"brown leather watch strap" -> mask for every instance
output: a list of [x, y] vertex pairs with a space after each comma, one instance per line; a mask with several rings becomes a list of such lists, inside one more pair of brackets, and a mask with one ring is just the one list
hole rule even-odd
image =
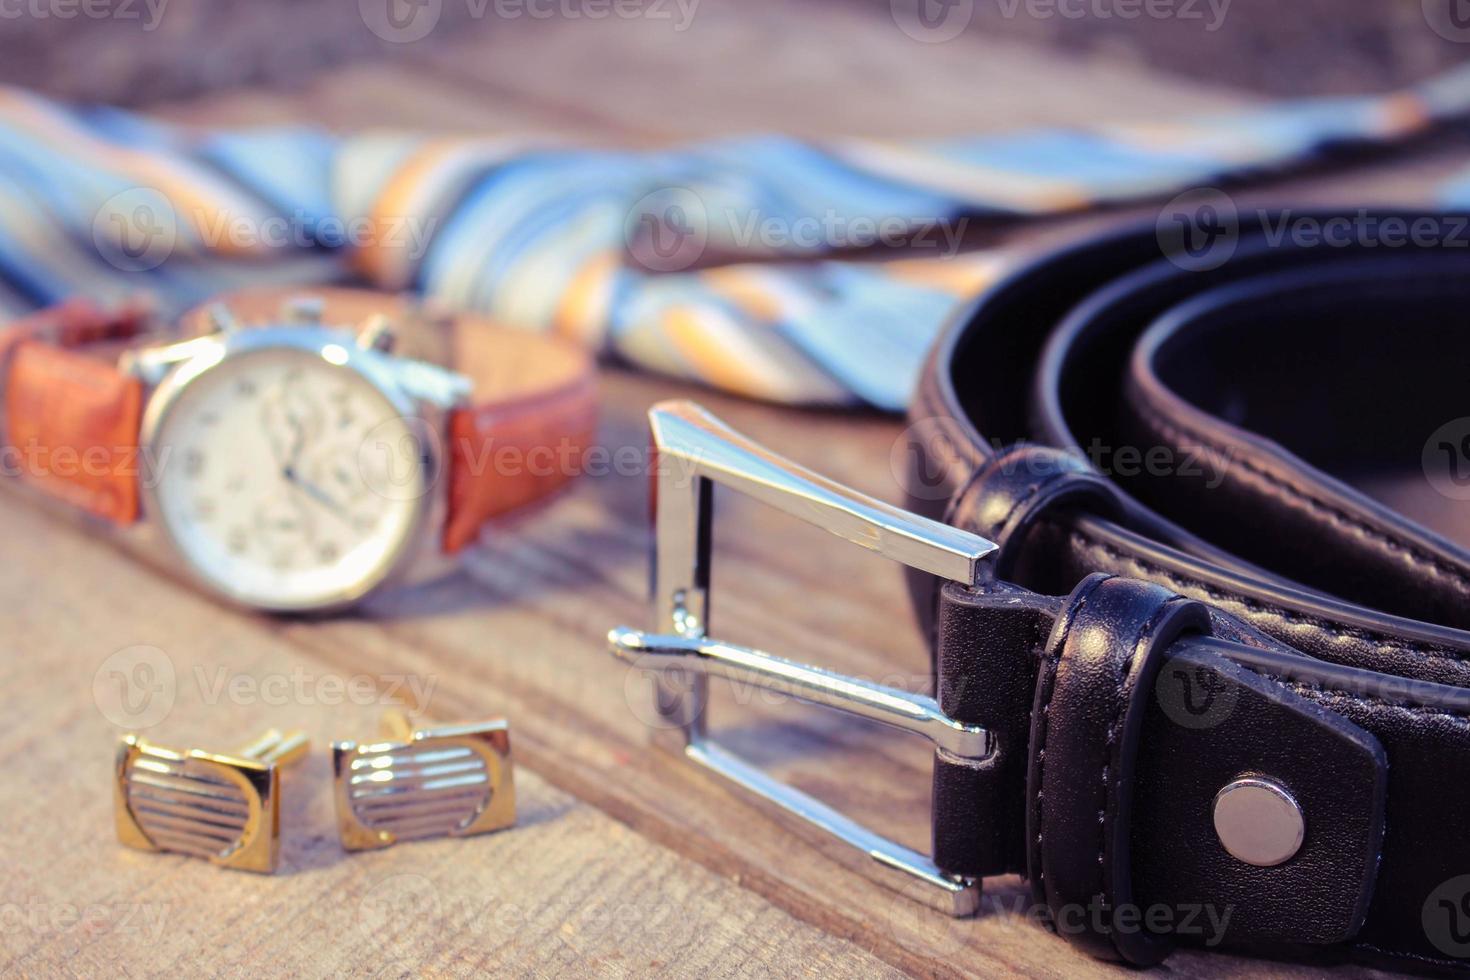
[[536, 335], [512, 332], [464, 319], [457, 322], [452, 365], [472, 380], [474, 404], [453, 413], [448, 426], [448, 509], [443, 538], [444, 550], [452, 553], [472, 541], [485, 521], [547, 497], [582, 471], [585, 454], [595, 438], [597, 409], [595, 374], [591, 361], [582, 351], [567, 344]]
[[[486, 521], [545, 499], [582, 471], [584, 457], [596, 434], [597, 399], [594, 361], [584, 350], [557, 338], [509, 329], [484, 316], [433, 311], [417, 305], [408, 297], [354, 289], [272, 289], [233, 293], [217, 299], [244, 325], [280, 321], [283, 306], [297, 296], [321, 300], [321, 322], [331, 325], [357, 325], [382, 313], [395, 327], [399, 354], [438, 363], [470, 379], [470, 403], [449, 413], [444, 451], [447, 504], [442, 549], [452, 553], [471, 543]], [[200, 308], [184, 316], [184, 333], [207, 332], [207, 310]]]
[[5, 435], [6, 469], [50, 494], [101, 517], [124, 524], [137, 519], [139, 467], [138, 436], [142, 405], [142, 385], [99, 354], [116, 349], [108, 341], [125, 340], [142, 332], [148, 319], [144, 307], [135, 304], [111, 313], [84, 301], [73, 301], [15, 321], [0, 331], [0, 356], [5, 384]]

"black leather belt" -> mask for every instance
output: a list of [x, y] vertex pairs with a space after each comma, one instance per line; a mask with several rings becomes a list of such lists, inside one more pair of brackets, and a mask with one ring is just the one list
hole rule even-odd
[[[847, 850], [931, 888], [961, 914], [973, 911], [976, 882], [988, 875], [1022, 873], [1055, 929], [1096, 955], [1147, 966], [1178, 944], [1203, 942], [1281, 955], [1372, 955], [1403, 965], [1464, 967], [1470, 958], [1470, 552], [1470, 372], [1470, 239], [1463, 216], [1360, 212], [1349, 215], [1263, 215], [1226, 228], [1207, 254], [1179, 250], [1152, 225], [1086, 241], [1027, 266], [963, 313], [934, 349], [912, 412], [909, 495], [914, 516], [840, 488], [753, 445], [687, 405], [662, 405], [652, 413], [660, 463], [682, 462], [659, 475], [655, 602], [660, 635], [614, 630], [612, 648], [658, 677], [658, 706], [679, 750]], [[709, 638], [708, 627], [710, 484], [723, 482], [911, 566], [914, 599], [936, 655], [934, 698], [882, 689]], [[722, 751], [703, 732], [708, 676], [737, 676], [929, 736], [935, 745], [933, 858], [900, 849]], [[1307, 234], [1332, 218], [1342, 234]]]

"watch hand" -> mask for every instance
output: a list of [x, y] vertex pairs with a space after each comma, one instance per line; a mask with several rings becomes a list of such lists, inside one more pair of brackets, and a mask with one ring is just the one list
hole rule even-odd
[[290, 494], [289, 498], [299, 516], [299, 521], [305, 537], [309, 543], [314, 543], [317, 538], [317, 522], [316, 517], [305, 500], [299, 494]]
[[305, 445], [307, 436], [307, 427], [304, 421], [294, 412], [288, 410], [287, 421], [293, 430], [295, 435], [290, 454], [288, 465], [294, 467], [299, 461]]
[[301, 479], [292, 466], [287, 465], [282, 471], [283, 478], [293, 486], [302, 491], [305, 495], [319, 504], [344, 523], [351, 524], [339, 505], [334, 499], [312, 483]]
[[274, 423], [274, 415], [279, 407], [273, 400], [263, 403], [259, 414], [261, 425], [270, 452], [276, 463], [282, 466], [286, 466], [286, 453], [285, 448], [278, 437], [277, 427]]
[[[261, 411], [262, 426], [272, 455], [278, 465], [291, 468], [296, 465], [304, 449], [308, 427], [290, 405], [287, 393], [280, 393], [263, 404]], [[290, 430], [289, 450], [281, 436], [282, 424]]]

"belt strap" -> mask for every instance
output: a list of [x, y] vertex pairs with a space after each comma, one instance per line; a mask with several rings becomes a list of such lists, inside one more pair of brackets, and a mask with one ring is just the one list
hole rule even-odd
[[[1470, 240], [1463, 215], [1360, 211], [1352, 214], [1262, 215], [1231, 228], [1226, 258], [1203, 264], [1150, 226], [1111, 233], [1033, 262], [958, 317], [932, 353], [913, 408], [911, 508], [998, 543], [993, 579], [968, 586], [911, 573], [917, 611], [934, 642], [939, 706], [959, 723], [984, 724], [997, 745], [996, 764], [984, 771], [935, 765], [935, 862], [949, 874], [1025, 873], [1057, 930], [1095, 953], [1137, 964], [1155, 963], [1176, 942], [1220, 940], [1247, 949], [1348, 950], [1408, 963], [1463, 966], [1470, 955], [1470, 531], [1470, 407], [1462, 375], [1470, 357]], [[1296, 236], [1302, 222], [1375, 230], [1375, 235]], [[1184, 928], [1188, 911], [1230, 919], [1219, 931]]]

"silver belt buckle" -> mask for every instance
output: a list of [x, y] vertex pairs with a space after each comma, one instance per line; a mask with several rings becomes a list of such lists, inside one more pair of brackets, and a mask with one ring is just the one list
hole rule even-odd
[[663, 632], [649, 633], [621, 626], [609, 633], [610, 652], [655, 676], [656, 711], [676, 737], [672, 745], [687, 759], [730, 780], [766, 810], [846, 864], [956, 917], [973, 916], [979, 905], [980, 881], [946, 874], [929, 857], [884, 838], [814, 798], [775, 779], [714, 743], [708, 736], [705, 720], [709, 676], [725, 677], [880, 722], [928, 738], [948, 762], [982, 766], [995, 752], [988, 732], [945, 716], [934, 698], [874, 684], [708, 637], [714, 483], [721, 484], [893, 560], [956, 582], [974, 585], [980, 564], [998, 548], [992, 542], [857, 493], [778, 456], [736, 432], [692, 402], [674, 401], [656, 404], [648, 413], [659, 464], [656, 480], [656, 540], [653, 581], [653, 615]]

